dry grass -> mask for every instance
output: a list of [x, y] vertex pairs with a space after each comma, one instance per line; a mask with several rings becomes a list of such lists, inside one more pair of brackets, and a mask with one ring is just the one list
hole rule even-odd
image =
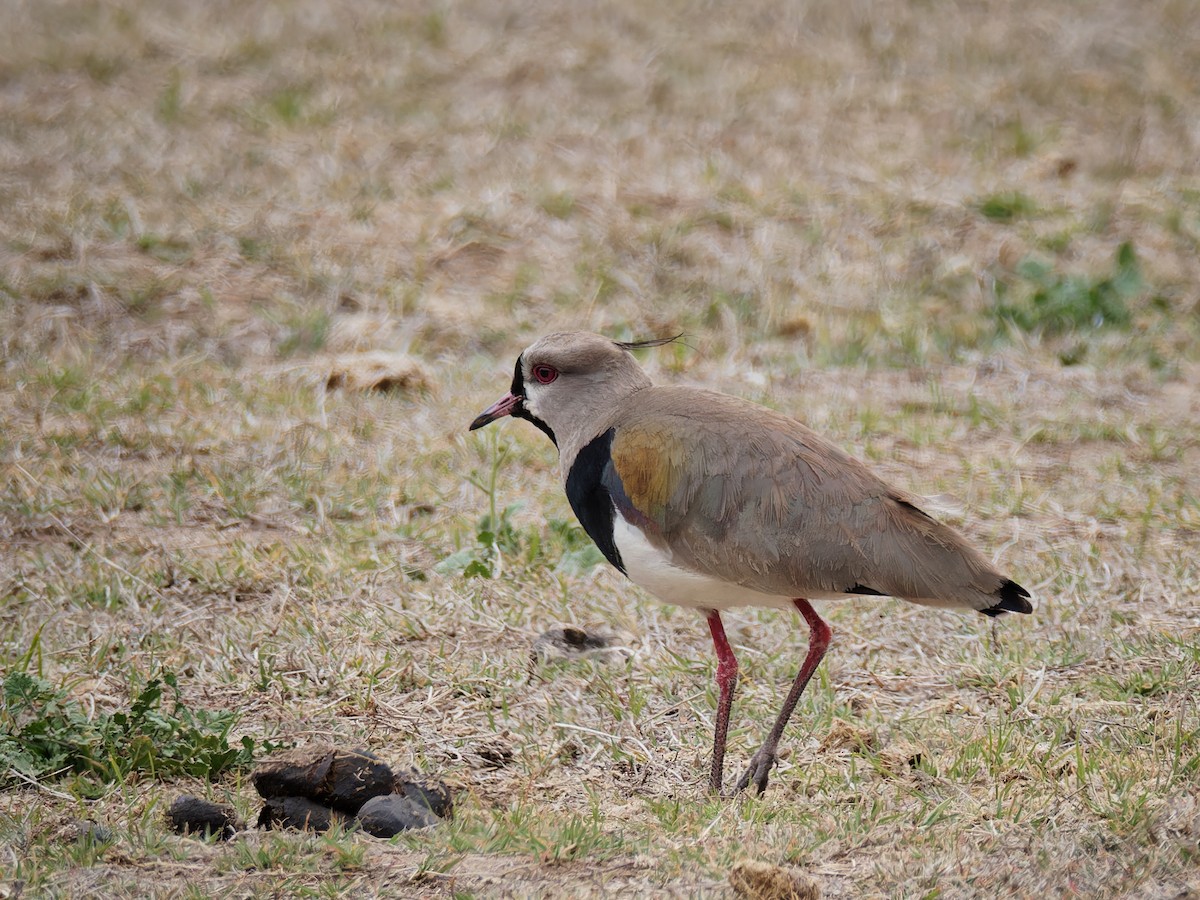
[[[447, 777], [463, 791], [453, 825], [386, 844], [358, 836], [256, 835], [218, 846], [169, 835], [161, 815], [176, 793], [206, 792], [254, 814], [249, 781], [133, 778], [98, 791], [75, 779], [10, 784], [0, 796], [0, 896], [722, 895], [742, 859], [802, 870], [829, 896], [1177, 897], [1200, 893], [1200, 598], [1200, 25], [1191, 3], [749, 3], [732, 10], [695, 4], [520, 4], [5, 2], [0, 64], [0, 669], [36, 671], [95, 712], [119, 708], [156, 672], [175, 672], [192, 708], [240, 710], [239, 735], [287, 741], [338, 739]], [[764, 800], [713, 801], [703, 790], [714, 698], [712, 648], [692, 613], [659, 606], [587, 557], [558, 488], [552, 447], [520, 423], [468, 437], [464, 424], [502, 389], [516, 352], [538, 334], [563, 326], [638, 338], [683, 329], [691, 346], [647, 356], [659, 379], [712, 385], [792, 411], [914, 491], [937, 494], [1039, 599], [1035, 617], [1002, 623], [873, 601], [828, 608], [836, 643], [785, 741], [790, 750]], [[1120, 327], [1019, 330], [996, 311], [1033, 293], [1028, 258], [1089, 286], [1103, 285], [1123, 242], [1134, 245], [1141, 274]], [[760, 611], [728, 622], [744, 666], [729, 765], [753, 750], [799, 660], [803, 641], [792, 617]], [[633, 657], [530, 666], [535, 636], [563, 622], [626, 632]], [[416, 376], [386, 392], [326, 388], [351, 354], [398, 353]], [[464, 560], [489, 568], [480, 517], [506, 514], [499, 578], [462, 578]], [[63, 827], [76, 818], [105, 822], [114, 842], [81, 842]]]

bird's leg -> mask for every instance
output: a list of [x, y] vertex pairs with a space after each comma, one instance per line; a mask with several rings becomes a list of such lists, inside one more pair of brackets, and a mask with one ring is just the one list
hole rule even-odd
[[734, 791], [739, 793], [753, 783], [760, 795], [765, 791], [770, 770], [775, 763], [778, 744], [782, 734], [803, 692], [826, 652], [832, 637], [832, 632], [806, 599], [796, 599], [792, 601], [811, 628], [808, 652], [788, 694], [775, 724], [763, 744], [751, 759], [749, 766], [736, 785]]
[[719, 689], [719, 697], [710, 776], [710, 786], [713, 791], [720, 794], [723, 780], [723, 766], [732, 700], [738, 672], [738, 664], [732, 649], [727, 640], [719, 612], [711, 609], [706, 615], [718, 660], [716, 678]]

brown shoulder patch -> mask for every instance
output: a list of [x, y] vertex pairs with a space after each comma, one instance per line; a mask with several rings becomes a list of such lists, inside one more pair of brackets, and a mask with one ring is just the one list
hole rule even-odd
[[666, 506], [673, 494], [681, 474], [681, 462], [684, 455], [681, 443], [665, 431], [649, 429], [636, 425], [620, 429], [614, 438], [610, 451], [612, 462], [626, 495], [638, 511], [654, 521], [662, 523]]

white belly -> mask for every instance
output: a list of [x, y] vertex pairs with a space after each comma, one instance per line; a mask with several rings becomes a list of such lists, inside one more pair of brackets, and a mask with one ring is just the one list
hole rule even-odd
[[735, 584], [682, 568], [671, 561], [670, 557], [650, 544], [639, 529], [631, 525], [617, 511], [613, 523], [613, 538], [629, 579], [664, 602], [691, 608], [722, 610], [742, 606], [781, 607], [791, 608], [791, 598], [766, 594]]

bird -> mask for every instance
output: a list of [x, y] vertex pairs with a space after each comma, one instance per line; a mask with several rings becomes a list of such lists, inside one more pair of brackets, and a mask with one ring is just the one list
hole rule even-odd
[[[622, 342], [589, 332], [557, 332], [541, 337], [518, 355], [509, 391], [470, 422], [471, 432], [509, 415], [532, 423], [556, 445], [565, 495], [581, 526], [616, 570], [663, 602], [696, 609], [707, 622], [717, 658], [718, 701], [708, 787], [720, 796], [735, 796], [753, 784], [759, 795], [766, 789], [784, 731], [803, 692], [830, 647], [833, 632], [811, 603], [867, 597], [894, 597], [924, 606], [974, 610], [988, 617], [1034, 611], [1029, 592], [998, 569], [954, 529], [924, 512], [920, 497], [887, 484], [865, 464], [794, 418], [744, 399], [696, 387], [654, 384], [632, 352], [665, 344], [677, 338]], [[728, 795], [723, 793], [724, 757], [739, 664], [725, 634], [722, 612], [745, 606], [796, 608], [809, 628], [808, 650], [771, 730]]]

